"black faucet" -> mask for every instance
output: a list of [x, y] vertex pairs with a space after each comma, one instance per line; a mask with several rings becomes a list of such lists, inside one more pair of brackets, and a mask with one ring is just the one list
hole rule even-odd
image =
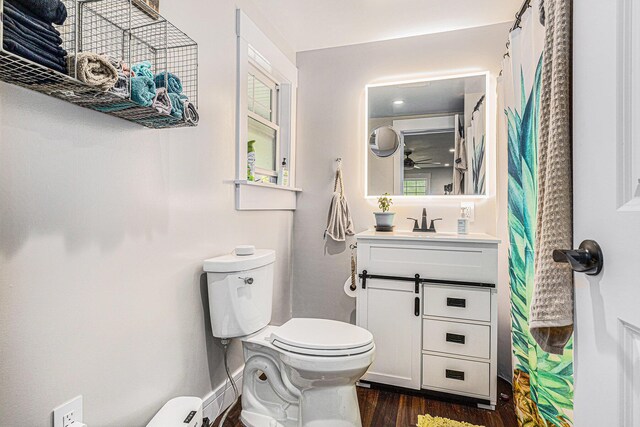
[[413, 232], [436, 232], [435, 225], [435, 221], [443, 220], [441, 218], [437, 218], [431, 220], [429, 228], [427, 228], [427, 213], [426, 208], [423, 208], [421, 226], [418, 226], [418, 220], [414, 218], [406, 218], [414, 221]]

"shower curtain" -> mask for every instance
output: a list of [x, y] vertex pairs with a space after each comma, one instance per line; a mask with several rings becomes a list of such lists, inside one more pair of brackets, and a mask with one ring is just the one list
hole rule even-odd
[[485, 145], [486, 126], [485, 106], [484, 97], [479, 102], [478, 109], [473, 112], [468, 134], [471, 139], [472, 179], [473, 188], [471, 194], [485, 194], [486, 171], [485, 156], [486, 152]]
[[540, 0], [532, 0], [532, 6], [524, 14], [520, 26], [510, 34], [508, 55], [503, 60], [503, 75], [498, 81], [498, 107], [503, 114], [499, 114], [500, 145], [508, 147], [508, 195], [509, 269], [511, 298], [512, 340], [514, 375], [513, 379], [514, 399], [518, 420], [521, 427], [565, 427], [573, 425], [573, 342], [569, 342], [563, 355], [553, 355], [543, 351], [529, 332], [529, 313], [534, 283], [534, 253], [537, 217], [538, 141], [541, 83], [545, 29], [541, 22]]

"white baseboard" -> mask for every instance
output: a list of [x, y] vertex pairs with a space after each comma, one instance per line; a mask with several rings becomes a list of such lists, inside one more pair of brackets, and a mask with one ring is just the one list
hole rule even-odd
[[[233, 402], [234, 398], [234, 393], [232, 385], [228, 380], [223, 382], [211, 392], [203, 398], [203, 416], [209, 418], [212, 423], [216, 418], [218, 416], [224, 412]], [[234, 381], [240, 394], [242, 390], [243, 371], [244, 366], [240, 366], [232, 375]]]

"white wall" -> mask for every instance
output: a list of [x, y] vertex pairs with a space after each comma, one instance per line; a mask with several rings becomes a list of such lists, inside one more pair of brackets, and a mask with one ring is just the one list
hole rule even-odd
[[[298, 139], [298, 184], [304, 191], [299, 197], [298, 209], [294, 217], [293, 316], [323, 317], [346, 321], [354, 320], [355, 302], [343, 294], [342, 287], [349, 274], [349, 251], [344, 244], [325, 244], [322, 237], [332, 190], [336, 157], [342, 157], [346, 190], [357, 232], [363, 231], [374, 224], [375, 201], [364, 198], [365, 84], [387, 81], [488, 70], [497, 76], [510, 24], [506, 23], [467, 30], [299, 53], [297, 59], [299, 70]], [[444, 221], [438, 224], [440, 231], [455, 231], [459, 214], [459, 200], [418, 203], [412, 202], [395, 202], [396, 224], [400, 229], [410, 229], [412, 223], [404, 218], [419, 216], [422, 207], [427, 207], [430, 218], [443, 217]], [[500, 330], [501, 344], [499, 350], [500, 374], [511, 378], [510, 329], [508, 295], [508, 283], [500, 282], [499, 289], [503, 297], [500, 309]], [[476, 221], [471, 224], [471, 231], [497, 234], [495, 184], [492, 194], [487, 199], [476, 199]], [[506, 180], [506, 168], [498, 174]], [[496, 89], [490, 86], [488, 94]]]
[[[277, 250], [274, 323], [282, 323], [290, 317], [290, 261], [293, 215], [288, 212], [235, 212], [233, 186], [222, 181], [234, 178], [235, 151], [235, 70], [236, 66], [235, 7], [240, 6], [277, 41], [280, 36], [267, 26], [247, 0], [176, 0], [161, 2], [162, 13], [199, 42], [200, 122], [199, 128], [155, 131], [12, 86], [0, 83], [0, 413], [2, 426], [51, 426], [51, 408], [81, 393], [84, 397], [84, 421], [91, 426], [143, 426], [169, 398], [179, 395], [205, 396], [225, 379], [220, 346], [210, 335], [205, 278], [202, 273], [202, 259], [230, 252], [236, 244], [248, 243]], [[231, 359], [233, 371], [240, 365], [241, 351], [236, 343]]]

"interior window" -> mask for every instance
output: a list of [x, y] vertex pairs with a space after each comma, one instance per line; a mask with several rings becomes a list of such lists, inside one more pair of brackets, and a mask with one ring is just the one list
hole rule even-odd
[[404, 179], [404, 195], [425, 195], [429, 194], [427, 190], [429, 186], [426, 178], [424, 179]]
[[265, 178], [270, 182], [275, 183], [277, 179], [279, 163], [279, 127], [277, 109], [279, 92], [277, 83], [273, 77], [260, 70], [254, 65], [250, 63], [248, 78], [248, 141], [254, 141], [254, 146], [256, 158], [256, 171], [257, 179]]

